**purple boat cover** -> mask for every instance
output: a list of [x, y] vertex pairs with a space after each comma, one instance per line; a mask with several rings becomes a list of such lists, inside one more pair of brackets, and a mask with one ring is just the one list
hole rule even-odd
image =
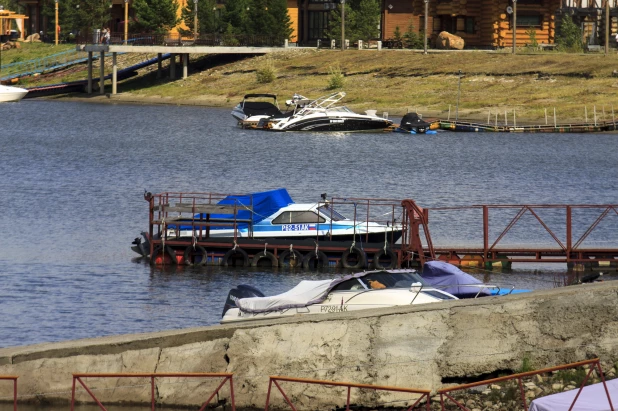
[[[610, 411], [610, 405], [602, 383], [598, 383], [584, 387], [575, 404], [572, 411]], [[545, 411], [568, 410], [579, 390], [579, 386], [577, 389], [550, 395], [533, 400], [530, 404], [529, 411]], [[618, 403], [618, 379], [613, 379], [606, 382], [613, 406], [615, 407]]]
[[455, 296], [459, 298], [473, 298], [478, 294], [481, 296], [487, 296], [491, 295], [490, 290], [481, 287], [471, 286], [467, 287], [462, 285], [472, 285], [483, 284], [483, 282], [464, 272], [455, 266], [451, 264], [441, 261], [429, 261], [424, 264], [423, 270], [421, 276], [427, 283]]

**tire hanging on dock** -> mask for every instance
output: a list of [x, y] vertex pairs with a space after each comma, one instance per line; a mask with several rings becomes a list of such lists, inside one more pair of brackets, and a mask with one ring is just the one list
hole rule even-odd
[[373, 265], [375, 269], [393, 269], [397, 267], [398, 260], [397, 255], [393, 252], [391, 248], [385, 248], [374, 254], [373, 261]]
[[329, 266], [329, 261], [327, 256], [324, 252], [320, 251], [312, 251], [304, 256], [302, 264], [303, 268], [311, 270], [312, 269], [324, 268]]
[[267, 260], [271, 261], [270, 262], [270, 266], [273, 267], [277, 267], [279, 266], [279, 262], [276, 256], [272, 253], [268, 251], [264, 250], [254, 255], [253, 259], [251, 261], [251, 267], [265, 266], [267, 265], [260, 264], [260, 261]]
[[364, 251], [357, 247], [353, 246], [344, 251], [341, 258], [341, 263], [343, 268], [358, 269], [365, 268], [366, 264], [366, 256]]
[[279, 256], [279, 267], [284, 268], [298, 268], [302, 267], [303, 261], [303, 254], [296, 250], [284, 250]]
[[[191, 245], [186, 248], [183, 254], [183, 260], [185, 265], [190, 266], [201, 266], [206, 265], [207, 261], [207, 251], [203, 246], [197, 245], [195, 247]], [[200, 259], [196, 259], [197, 256]]]
[[[154, 249], [150, 259], [150, 265], [166, 265], [166, 256], [168, 256], [170, 261], [168, 263], [176, 265], [178, 262], [176, 257], [176, 253], [174, 249], [168, 245], [164, 247], [161, 245], [157, 245]], [[156, 260], [159, 259], [159, 262]]]
[[249, 259], [247, 254], [241, 247], [236, 247], [231, 249], [224, 255], [222, 263], [224, 267], [249, 267]]

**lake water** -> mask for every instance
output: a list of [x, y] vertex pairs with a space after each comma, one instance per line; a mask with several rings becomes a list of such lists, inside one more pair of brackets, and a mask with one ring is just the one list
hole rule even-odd
[[[237, 129], [228, 109], [164, 106], [142, 106], [46, 101], [24, 101], [1, 106], [0, 123], [0, 278], [0, 347], [118, 334], [154, 331], [217, 324], [229, 289], [240, 283], [252, 284], [269, 294], [281, 293], [303, 279], [330, 279], [334, 272], [314, 273], [217, 268], [153, 268], [130, 251], [131, 241], [147, 228], [148, 209], [142, 192], [183, 191], [250, 192], [285, 187], [296, 201], [317, 201], [321, 193], [349, 197], [414, 198], [423, 207], [492, 203], [615, 204], [618, 190], [618, 146], [616, 134], [457, 134], [445, 132], [436, 135], [271, 133]], [[554, 279], [567, 271], [564, 265], [515, 266], [511, 273], [477, 273], [492, 281], [504, 281], [528, 288], [552, 288]], [[434, 244], [452, 237], [459, 241], [473, 230], [460, 220], [437, 228]], [[610, 241], [604, 233], [597, 241]], [[614, 226], [605, 233], [617, 231]]]

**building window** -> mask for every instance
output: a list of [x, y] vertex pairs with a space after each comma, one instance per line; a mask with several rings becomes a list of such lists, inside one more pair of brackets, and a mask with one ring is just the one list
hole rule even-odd
[[517, 17], [517, 26], [520, 27], [540, 27], [542, 22], [541, 15], [537, 14], [533, 15], [519, 14], [518, 12]]
[[467, 33], [471, 34], [475, 33], [475, 18], [473, 17], [465, 17], [465, 33]]
[[326, 11], [309, 11], [308, 20], [309, 20], [308, 25], [309, 24], [308, 32], [309, 40], [313, 40], [325, 38], [325, 33], [328, 27], [328, 16], [330, 12]]

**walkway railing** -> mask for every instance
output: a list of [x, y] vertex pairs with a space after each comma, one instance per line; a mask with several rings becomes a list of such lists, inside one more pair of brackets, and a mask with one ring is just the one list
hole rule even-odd
[[151, 390], [151, 410], [155, 411], [155, 378], [159, 378], [163, 377], [170, 378], [223, 378], [223, 380], [213, 392], [209, 398], [204, 402], [199, 411], [204, 411], [213, 398], [225, 384], [229, 380], [230, 387], [231, 407], [232, 411], [235, 411], [235, 405], [233, 385], [233, 373], [75, 373], [73, 376], [71, 406], [71, 411], [75, 410], [75, 402], [76, 382], [79, 382], [82, 386], [103, 411], [108, 411], [95, 395], [92, 390], [88, 387], [82, 379], [85, 378], [150, 378]]
[[25, 61], [16, 62], [1, 66], [2, 73], [3, 75], [0, 80], [4, 80], [19, 76], [29, 75], [63, 67], [82, 62], [87, 60], [82, 53], [78, 53], [75, 49], [63, 52], [36, 59]]
[[280, 37], [253, 35], [209, 34], [200, 34], [197, 38], [192, 35], [183, 36], [176, 33], [163, 34], [143, 33], [129, 33], [127, 37], [127, 42], [124, 41], [124, 33], [120, 32], [111, 32], [108, 43], [102, 38], [98, 38], [94, 35], [90, 36], [83, 36], [78, 39], [78, 44], [91, 45], [103, 45], [107, 44], [112, 45], [154, 46], [206, 46], [237, 47], [283, 47], [285, 43], [284, 39]]
[[0, 380], [12, 380], [13, 382], [13, 411], [17, 411], [17, 382], [18, 376], [12, 375], [0, 375]]
[[591, 366], [578, 391], [569, 409], [569, 411], [573, 408], [586, 383], [594, 370], [597, 369], [605, 390], [610, 408], [612, 411], [614, 410], [610, 396], [600, 364], [600, 360], [598, 358], [579, 362], [527, 372], [515, 374], [508, 376], [481, 381], [438, 390], [440, 395], [441, 409], [442, 411], [446, 410], [445, 406], [444, 397], [450, 400], [457, 405], [459, 409], [469, 411], [466, 407], [452, 397], [449, 393], [470, 388], [511, 380], [517, 380], [524, 410], [527, 411], [528, 407], [522, 381], [522, 378], [550, 372], [579, 367], [586, 365], [591, 365]]
[[430, 410], [430, 390], [415, 389], [409, 388], [371, 385], [367, 384], [359, 384], [347, 382], [340, 382], [298, 378], [279, 376], [270, 376], [266, 402], [264, 411], [268, 411], [272, 386], [274, 384], [277, 388], [293, 411], [297, 411], [287, 395], [286, 395], [279, 382], [283, 381], [306, 384], [313, 384], [327, 386], [334, 386], [347, 387], [346, 411], [350, 411], [350, 398], [351, 388], [365, 389], [408, 393], [421, 394], [414, 404], [407, 408], [407, 411], [411, 410], [419, 404], [422, 399], [426, 398], [425, 408], [428, 411]]

